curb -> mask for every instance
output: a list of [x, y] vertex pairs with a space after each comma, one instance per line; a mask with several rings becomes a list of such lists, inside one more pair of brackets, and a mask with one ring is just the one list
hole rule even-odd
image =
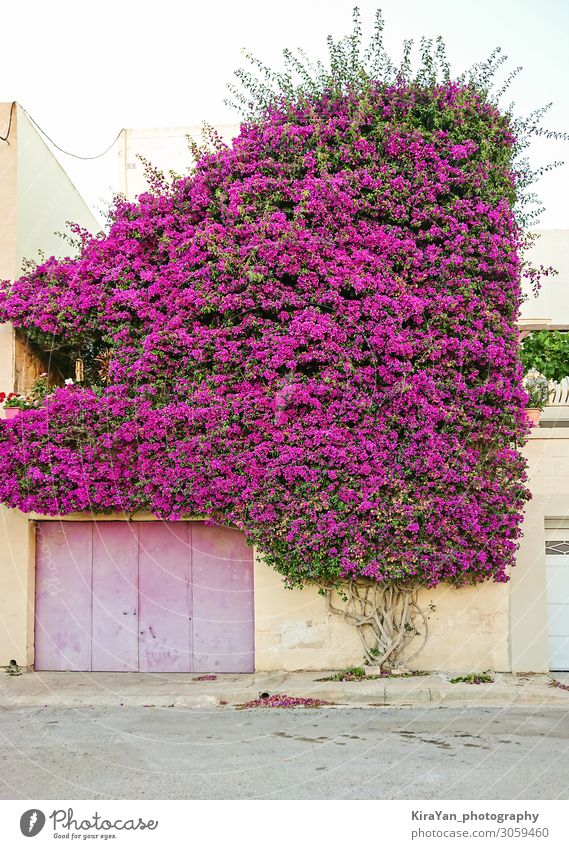
[[[307, 692], [306, 688], [288, 687], [271, 688], [271, 695], [285, 694], [294, 697], [311, 697], [320, 699], [338, 707], [405, 707], [409, 706], [434, 707], [526, 706], [565, 707], [569, 710], [569, 698], [566, 693], [553, 691], [515, 692], [514, 688], [500, 688], [482, 690], [478, 687], [458, 687], [454, 690], [432, 688], [402, 689], [381, 686], [376, 692], [359, 692], [333, 688]], [[260, 695], [251, 689], [230, 691], [220, 688], [219, 692], [202, 690], [192, 693], [155, 695], [157, 694], [80, 694], [58, 695], [54, 693], [37, 693], [0, 698], [0, 709], [41, 708], [113, 708], [122, 707], [191, 708], [234, 707], [256, 698]]]

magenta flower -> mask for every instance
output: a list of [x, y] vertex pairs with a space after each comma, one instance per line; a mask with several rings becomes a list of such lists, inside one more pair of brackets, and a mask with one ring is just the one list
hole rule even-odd
[[470, 583], [492, 579], [504, 582], [514, 561], [526, 493], [524, 461], [518, 451], [527, 431], [516, 326], [519, 305], [522, 235], [511, 210], [517, 180], [511, 168], [512, 137], [506, 118], [473, 89], [454, 82], [428, 87], [401, 82], [372, 85], [366, 97], [330, 94], [268, 110], [262, 119], [245, 123], [233, 145], [202, 157], [194, 174], [142, 195], [136, 203], [117, 200], [108, 234], [85, 240], [78, 259], [49, 260], [0, 292], [0, 318], [28, 332], [37, 345], [60, 352], [62, 368], [71, 369], [78, 351], [84, 360], [88, 382], [59, 388], [44, 404], [0, 425], [0, 501], [12, 507], [54, 515], [75, 511], [148, 510], [166, 520], [201, 514], [243, 529], [290, 584], [362, 575], [375, 580]]

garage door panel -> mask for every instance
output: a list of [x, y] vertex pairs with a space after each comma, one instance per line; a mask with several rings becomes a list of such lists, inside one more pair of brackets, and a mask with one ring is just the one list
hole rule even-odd
[[35, 667], [39, 670], [57, 670], [89, 671], [91, 667], [91, 592], [92, 570], [92, 539], [91, 522], [62, 523], [54, 521], [41, 523], [37, 528], [36, 549]]
[[36, 630], [36, 668], [58, 670], [176, 672], [202, 671], [249, 672], [254, 670], [253, 558], [241, 532], [198, 522], [54, 522], [37, 523]]
[[547, 607], [549, 646], [549, 668], [554, 671], [569, 670], [569, 556], [565, 553], [568, 543], [557, 540], [547, 540], [546, 545], [546, 565]]
[[93, 524], [93, 597], [92, 630], [92, 671], [137, 671], [138, 667], [138, 524], [130, 522], [102, 522]]
[[252, 551], [246, 546], [243, 534], [236, 530], [218, 526], [208, 526], [203, 523], [194, 523], [192, 527], [194, 666], [195, 671], [254, 672], [254, 623]]
[[569, 605], [569, 566], [551, 566], [547, 566], [547, 598], [549, 603], [564, 603]]
[[562, 604], [548, 604], [547, 606], [549, 635], [553, 636], [569, 636], [569, 606]]
[[139, 671], [156, 672], [183, 672], [192, 671], [191, 621], [191, 549], [188, 523], [169, 523], [141, 522], [139, 529]]
[[553, 671], [569, 670], [569, 636], [554, 636], [550, 635], [549, 639], [550, 657], [550, 669]]

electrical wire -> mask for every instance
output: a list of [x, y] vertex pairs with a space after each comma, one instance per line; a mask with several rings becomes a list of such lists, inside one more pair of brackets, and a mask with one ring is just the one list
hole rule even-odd
[[0, 135], [0, 140], [6, 143], [10, 135], [12, 123], [14, 107], [16, 106], [16, 102], [12, 101], [10, 108], [8, 128], [6, 134], [7, 135]]
[[81, 160], [86, 161], [94, 160], [102, 157], [111, 150], [111, 149], [117, 142], [126, 128], [121, 128], [112, 142], [105, 150], [98, 154], [91, 156], [87, 156], [79, 155], [63, 149], [44, 131], [24, 107], [20, 103], [20, 107], [27, 117], [37, 129], [55, 148], [65, 155]]

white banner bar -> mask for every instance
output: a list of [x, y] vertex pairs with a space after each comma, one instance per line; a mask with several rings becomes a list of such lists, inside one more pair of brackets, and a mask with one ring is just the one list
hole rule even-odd
[[410, 847], [432, 847], [438, 849], [470, 846], [564, 849], [568, 846], [567, 803], [563, 801], [431, 801], [419, 802], [397, 801], [175, 801], [164, 800], [86, 801], [11, 801], [0, 801], [0, 844], [4, 847], [83, 844], [97, 842], [119, 847], [148, 846], [175, 849], [179, 847], [252, 847], [262, 849], [302, 849], [311, 845], [347, 849], [357, 849], [359, 844], [379, 848], [387, 844], [398, 849]]

